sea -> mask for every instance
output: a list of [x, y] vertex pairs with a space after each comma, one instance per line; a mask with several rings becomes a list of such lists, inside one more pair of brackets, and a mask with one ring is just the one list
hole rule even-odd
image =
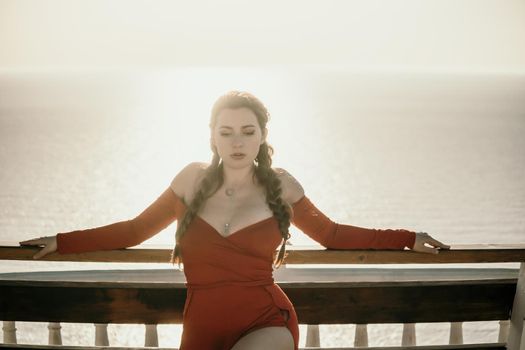
[[[79, 229], [99, 226], [135, 217], [164, 191], [177, 173], [190, 161], [210, 162], [208, 117], [214, 100], [229, 90], [249, 91], [261, 99], [271, 113], [268, 142], [274, 147], [273, 165], [287, 169], [302, 185], [313, 203], [335, 222], [374, 228], [402, 228], [425, 232], [447, 244], [525, 244], [525, 72], [395, 68], [372, 69], [331, 66], [274, 66], [270, 67], [235, 67], [6, 69], [0, 70], [0, 238], [1, 245], [18, 245], [19, 241]], [[0, 261], [0, 273], [121, 268], [173, 268], [168, 264], [131, 264], [67, 263], [32, 261]], [[143, 346], [144, 325], [111, 325], [108, 330], [111, 346]], [[353, 346], [355, 325], [320, 325], [321, 346]], [[369, 346], [400, 345], [401, 323], [368, 326]], [[447, 344], [450, 323], [419, 324], [415, 325], [418, 345]], [[62, 338], [65, 345], [94, 345], [94, 325], [62, 323]], [[465, 322], [463, 342], [497, 341], [498, 322]], [[19, 343], [47, 344], [47, 323], [17, 322]], [[159, 346], [176, 347], [180, 342], [181, 325], [159, 325]], [[175, 229], [174, 224], [141, 245], [173, 247]], [[292, 226], [292, 245], [313, 245], [317, 243]], [[302, 347], [305, 343], [306, 325], [300, 325]], [[482, 264], [492, 266], [518, 268], [517, 264]]]

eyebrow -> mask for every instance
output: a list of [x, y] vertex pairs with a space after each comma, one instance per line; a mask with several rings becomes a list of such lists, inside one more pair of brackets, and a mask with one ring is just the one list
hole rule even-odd
[[[242, 129], [251, 127], [255, 127], [256, 126], [251, 124], [249, 125], [245, 125], [241, 127]], [[219, 128], [233, 129], [231, 126], [220, 126]]]

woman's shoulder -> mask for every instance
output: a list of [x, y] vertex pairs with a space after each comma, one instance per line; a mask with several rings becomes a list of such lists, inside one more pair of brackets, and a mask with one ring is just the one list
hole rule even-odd
[[298, 180], [291, 174], [286, 170], [282, 168], [273, 168], [278, 178], [281, 182], [282, 198], [291, 205], [295, 203], [302, 198], [305, 194], [304, 189]]
[[182, 169], [174, 178], [171, 182], [170, 186], [176, 195], [184, 199], [186, 203], [189, 203], [195, 191], [195, 187], [198, 182], [202, 177], [205, 171], [209, 164], [202, 162], [191, 162]]

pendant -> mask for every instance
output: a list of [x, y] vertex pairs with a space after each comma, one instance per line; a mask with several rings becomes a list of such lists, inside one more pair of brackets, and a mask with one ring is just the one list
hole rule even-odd
[[224, 226], [224, 234], [227, 235], [229, 234], [230, 224], [231, 223], [226, 223]]
[[234, 194], [234, 189], [232, 188], [228, 188], [225, 190], [225, 194], [230, 197]]

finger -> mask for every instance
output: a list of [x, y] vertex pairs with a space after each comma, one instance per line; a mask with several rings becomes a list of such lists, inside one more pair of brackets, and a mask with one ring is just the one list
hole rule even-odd
[[38, 237], [40, 238], [36, 238], [23, 241], [19, 242], [20, 243], [27, 243], [32, 244], [30, 243], [40, 242], [44, 240], [46, 240], [44, 239], [48, 237]]
[[28, 241], [22, 242], [20, 242], [20, 245], [38, 246], [46, 244], [44, 243], [46, 242], [42, 239], [33, 239]]
[[439, 253], [437, 249], [435, 248], [431, 248], [423, 245], [421, 248], [421, 251], [426, 253], [437, 254]]
[[451, 248], [450, 245], [445, 245], [447, 244], [440, 243], [440, 245], [438, 247], [441, 249], [449, 249]]
[[20, 245], [35, 245], [42, 244], [42, 239], [38, 238], [39, 239], [33, 239], [19, 242]]
[[45, 249], [47, 248], [44, 248], [42, 249], [33, 256], [33, 259], [38, 259], [46, 255], [49, 252]]
[[429, 243], [433, 245], [434, 247], [438, 247], [446, 249], [450, 249], [450, 246], [443, 243], [433, 238], [430, 238]]

